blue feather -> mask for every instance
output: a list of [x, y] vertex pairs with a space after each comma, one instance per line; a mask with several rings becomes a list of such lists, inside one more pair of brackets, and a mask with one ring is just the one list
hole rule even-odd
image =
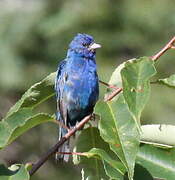
[[[55, 87], [57, 102], [57, 119], [63, 123], [69, 128], [75, 126], [77, 122], [79, 122], [86, 116], [92, 113], [95, 105], [98, 99], [99, 93], [98, 74], [97, 76], [95, 57], [95, 51], [93, 48], [91, 51], [90, 46], [94, 43], [94, 39], [90, 36], [85, 34], [78, 34], [72, 41], [69, 46], [69, 47], [66, 59], [61, 62], [58, 67], [56, 80], [55, 81]], [[67, 130], [61, 127], [59, 136], [62, 137], [67, 133]], [[63, 148], [58, 150], [63, 152], [66, 149], [64, 145]], [[61, 159], [65, 156], [60, 156]]]

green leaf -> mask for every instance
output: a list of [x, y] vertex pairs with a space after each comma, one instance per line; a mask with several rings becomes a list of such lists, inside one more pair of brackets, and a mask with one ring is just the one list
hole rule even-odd
[[12, 166], [8, 168], [7, 169], [4, 165], [0, 164], [0, 179], [3, 180], [29, 180], [30, 178], [30, 177], [27, 170], [25, 169], [24, 165], [12, 165]]
[[[74, 147], [74, 152], [87, 152], [91, 150], [93, 148], [97, 148], [104, 149], [108, 154], [110, 150], [107, 143], [104, 142], [100, 136], [99, 133], [98, 129], [94, 127], [90, 128], [88, 128], [83, 130], [79, 136], [76, 142], [75, 149]], [[86, 179], [88, 176], [88, 179], [94, 179], [101, 180], [101, 178], [106, 179], [107, 179], [107, 177], [104, 169], [103, 164], [101, 160], [95, 158], [87, 159], [87, 158], [82, 156], [78, 156], [74, 155], [73, 158], [74, 163], [76, 164], [81, 163], [82, 167], [83, 165], [83, 170], [82, 170], [84, 178]]]
[[33, 127], [42, 123], [48, 122], [50, 121], [54, 122], [54, 118], [51, 116], [47, 114], [41, 113], [35, 114], [37, 115], [32, 115], [31, 110], [32, 109], [24, 108], [22, 109], [21, 109], [17, 112], [14, 113], [6, 119], [1, 121], [0, 124], [0, 149], [8, 145], [9, 144], [22, 134]]
[[139, 133], [135, 122], [132, 116], [129, 111], [128, 107], [124, 100], [122, 93], [118, 98], [108, 103], [100, 102], [96, 105], [95, 112], [101, 115], [101, 119], [99, 123], [99, 128], [101, 137], [108, 143], [109, 143], [110, 147], [111, 150], [116, 153], [119, 158], [127, 168], [129, 176], [129, 179], [132, 179], [134, 172], [134, 168], [136, 155], [138, 151], [140, 138], [140, 134]]
[[37, 83], [30, 87], [18, 102], [11, 108], [7, 114], [7, 117], [4, 118], [6, 118], [13, 114], [13, 113], [18, 111], [21, 108], [33, 108], [44, 101], [53, 96], [54, 96], [55, 92], [54, 91], [54, 81], [56, 74], [57, 73], [51, 73], [51, 74], [41, 81]]
[[150, 93], [150, 84], [149, 80], [156, 72], [154, 65], [154, 63], [150, 58], [146, 57], [140, 57], [142, 58], [126, 61], [125, 66], [121, 71], [122, 80], [123, 84], [123, 94], [126, 102], [135, 120], [138, 124], [138, 128], [140, 124], [140, 119], [141, 113], [148, 100]]
[[7, 145], [8, 143], [8, 141], [12, 135], [12, 134], [16, 128], [24, 124], [25, 123], [25, 119], [32, 115], [31, 109], [26, 108], [22, 108], [24, 109], [21, 109], [17, 112], [14, 113], [10, 116], [5, 119], [4, 118], [1, 122], [0, 120], [0, 148], [1, 148]]
[[[147, 169], [142, 166], [138, 164], [136, 164], [134, 174], [134, 178], [132, 179], [137, 180], [154, 180], [152, 176]], [[127, 176], [125, 174], [124, 180], [128, 180]]]
[[175, 146], [175, 140], [174, 136], [171, 135], [174, 134], [175, 130], [175, 126], [171, 125], [155, 124], [153, 125], [143, 125], [141, 128], [143, 133], [142, 133], [141, 137], [141, 141], [144, 143], [155, 145], [156, 145], [163, 148], [170, 148], [174, 146]]
[[27, 131], [34, 127], [43, 123], [50, 122], [54, 122], [55, 124], [55, 118], [52, 116], [46, 113], [40, 113], [36, 114], [26, 119], [26, 120], [25, 124], [22, 125], [15, 129], [15, 130], [10, 138], [8, 143], [10, 143], [16, 139], [18, 137]]
[[54, 121], [54, 118], [47, 114], [38, 113], [40, 114], [33, 115], [32, 110], [37, 105], [51, 97], [55, 94], [53, 86], [54, 86], [54, 80], [56, 73], [51, 73], [51, 74], [41, 81], [35, 84], [30, 88], [29, 88], [19, 101], [10, 109], [6, 116], [0, 123], [0, 149], [4, 147], [10, 143], [23, 133], [30, 129], [31, 128], [39, 124], [50, 121]]
[[91, 149], [89, 152], [82, 153], [89, 158], [93, 157], [95, 158], [99, 158], [103, 161], [106, 172], [109, 177], [114, 179], [121, 180], [119, 179], [123, 180], [123, 177], [126, 171], [126, 170], [123, 164], [120, 162], [116, 160], [111, 159], [111, 158], [104, 150], [96, 148]]
[[106, 174], [112, 179], [121, 180], [119, 179], [123, 180], [123, 173], [127, 172], [126, 171], [122, 165], [123, 164], [117, 164], [115, 161], [115, 166], [112, 167], [110, 164], [103, 160], [103, 162]]
[[166, 85], [166, 86], [175, 88], [175, 74], [174, 74], [169, 77], [164, 79], [160, 79], [159, 78], [158, 83]]
[[[121, 74], [120, 74], [122, 69], [123, 69], [124, 66], [126, 62], [125, 62], [121, 64], [115, 69], [115, 70], [112, 74], [108, 83], [108, 84], [116, 86], [118, 88], [122, 88], [122, 83]], [[107, 88], [107, 94], [106, 92], [105, 96], [104, 100], [105, 99], [115, 90], [111, 88]], [[112, 99], [112, 101], [116, 99], [117, 97], [118, 99], [118, 95]]]
[[[122, 85], [121, 71], [125, 66], [126, 62], [125, 62], [121, 64], [115, 69], [115, 70], [112, 74], [110, 78], [109, 84], [112, 85], [114, 85], [120, 88], [124, 87]], [[108, 89], [111, 90], [111, 89], [112, 88]]]
[[153, 177], [161, 178], [169, 180], [174, 180], [175, 178], [175, 149], [161, 149], [157, 147], [154, 147], [150, 145], [142, 145], [137, 156], [137, 163], [143, 166], [151, 173]]

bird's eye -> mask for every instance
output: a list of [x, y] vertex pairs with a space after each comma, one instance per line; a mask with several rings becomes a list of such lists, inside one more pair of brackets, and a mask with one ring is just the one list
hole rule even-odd
[[83, 46], [88, 48], [88, 44], [84, 43], [82, 44]]

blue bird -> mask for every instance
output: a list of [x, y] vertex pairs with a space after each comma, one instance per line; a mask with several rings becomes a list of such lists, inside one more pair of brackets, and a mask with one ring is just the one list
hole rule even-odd
[[[69, 128], [74, 127], [76, 123], [81, 121], [84, 117], [93, 113], [93, 109], [98, 99], [99, 95], [99, 87], [98, 78], [95, 59], [96, 49], [101, 47], [100, 45], [95, 43], [93, 37], [89, 35], [85, 34], [77, 34], [74, 38], [69, 45], [69, 48], [67, 52], [67, 57], [59, 64], [55, 81], [55, 87], [57, 102], [57, 119]], [[67, 133], [67, 129], [60, 126], [59, 133], [59, 140]], [[67, 143], [62, 146], [57, 152], [69, 152], [69, 144]], [[57, 155], [55, 159], [68, 161], [68, 156], [61, 154], [63, 155]]]

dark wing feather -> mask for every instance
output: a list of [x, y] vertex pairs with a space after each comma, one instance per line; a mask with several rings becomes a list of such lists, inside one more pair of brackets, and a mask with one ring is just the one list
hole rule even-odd
[[[64, 117], [63, 119], [61, 115], [62, 114], [60, 104], [61, 106], [61, 99], [63, 98], [61, 98], [64, 86], [65, 74], [65, 70], [66, 62], [68, 61], [64, 60], [63, 61], [62, 60], [58, 66], [57, 75], [55, 79], [55, 87], [57, 103], [57, 111], [56, 116], [57, 120], [58, 120], [64, 124], [66, 124]], [[59, 151], [57, 152], [65, 152], [69, 151], [69, 142], [67, 142], [57, 150]], [[59, 129], [59, 140], [67, 133], [67, 129], [65, 129], [60, 126]], [[60, 155], [56, 154], [56, 160], [62, 161], [64, 159], [66, 161], [68, 161], [68, 156]]]
[[65, 68], [66, 70], [65, 66], [66, 67], [67, 60], [63, 60], [63, 62], [62, 60], [58, 67], [56, 80], [55, 82], [55, 86], [57, 101], [57, 120], [61, 121], [65, 126], [67, 123], [67, 108], [64, 107], [63, 96], [66, 78], [66, 73]]
[[57, 73], [55, 80], [55, 88], [57, 101], [58, 101], [60, 96], [59, 97], [60, 92], [60, 88], [62, 83], [61, 80], [62, 82], [62, 77], [64, 72], [65, 66], [67, 61], [65, 60], [63, 60], [63, 62], [62, 60], [58, 66]]

